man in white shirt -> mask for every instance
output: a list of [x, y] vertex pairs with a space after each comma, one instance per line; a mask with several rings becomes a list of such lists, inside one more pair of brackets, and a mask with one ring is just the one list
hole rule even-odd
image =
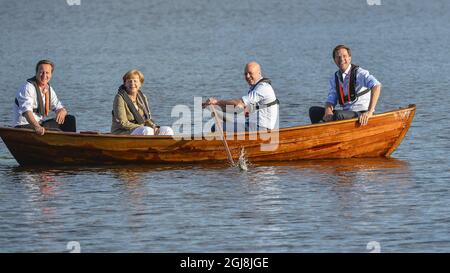
[[236, 109], [241, 111], [245, 109], [248, 113], [248, 126], [246, 126], [246, 130], [253, 131], [268, 129], [272, 130], [278, 128], [278, 120], [279, 102], [271, 85], [270, 80], [262, 77], [261, 68], [259, 64], [253, 61], [246, 64], [244, 74], [246, 80], [250, 88], [247, 94], [241, 98], [228, 100], [218, 100], [214, 98], [210, 98], [205, 102], [203, 103], [203, 107], [210, 105], [218, 105], [225, 111], [227, 105], [231, 105]]
[[[67, 111], [57, 96], [54, 90], [49, 84], [54, 68], [54, 64], [48, 60], [40, 60], [36, 66], [36, 75], [32, 78], [28, 79], [26, 83], [17, 91], [13, 111], [13, 126], [17, 128], [24, 128], [33, 129], [38, 135], [44, 135], [46, 128], [50, 130], [59, 130], [71, 132], [76, 132], [76, 124], [75, 117], [71, 115], [67, 115]], [[42, 120], [48, 116], [50, 109], [56, 113], [56, 117], [52, 119]]]

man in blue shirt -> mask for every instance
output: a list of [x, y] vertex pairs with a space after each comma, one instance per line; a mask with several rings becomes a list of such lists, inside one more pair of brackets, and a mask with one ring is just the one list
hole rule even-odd
[[[318, 123], [322, 121], [326, 122], [331, 121], [358, 118], [361, 125], [367, 125], [369, 118], [373, 115], [381, 90], [381, 83], [372, 75], [367, 71], [356, 65], [351, 63], [351, 49], [344, 45], [337, 45], [333, 51], [333, 59], [339, 69], [330, 80], [330, 87], [325, 107], [320, 107], [314, 106], [309, 109], [310, 118], [312, 123]], [[335, 110], [338, 101], [343, 110]]]

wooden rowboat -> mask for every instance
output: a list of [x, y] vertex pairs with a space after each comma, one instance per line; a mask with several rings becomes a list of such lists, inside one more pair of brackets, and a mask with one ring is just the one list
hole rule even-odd
[[[0, 135], [10, 152], [21, 166], [38, 165], [103, 165], [131, 163], [136, 164], [193, 163], [227, 161], [227, 155], [218, 133], [199, 136], [180, 136], [176, 137], [166, 136], [143, 136], [117, 135], [87, 132], [74, 133], [60, 132], [47, 132], [42, 136], [35, 134], [33, 130], [0, 127]], [[285, 128], [269, 132], [258, 132], [230, 134], [226, 136], [233, 159], [237, 159], [243, 147], [247, 159], [251, 162], [274, 161], [284, 161], [308, 159], [320, 159], [366, 157], [389, 157], [401, 142], [409, 128], [415, 113], [416, 105], [409, 105], [408, 107], [375, 115], [371, 118], [367, 126], [360, 126], [356, 119]], [[213, 136], [218, 138], [210, 140]]]

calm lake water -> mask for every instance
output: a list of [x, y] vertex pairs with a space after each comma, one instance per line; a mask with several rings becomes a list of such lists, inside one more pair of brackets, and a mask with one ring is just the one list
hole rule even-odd
[[82, 252], [369, 252], [366, 247], [370, 241], [378, 241], [382, 252], [450, 252], [450, 144], [449, 113], [450, 61], [449, 54], [450, 34], [450, 2], [445, 0], [427, 1], [406, 1], [380, 0], [381, 5], [368, 5], [366, 0], [324, 1], [267, 0], [111, 1], [81, 1], [81, 5], [69, 6], [64, 0], [12, 1], [0, 0], [0, 7], [0, 74], [3, 81], [0, 104], [0, 124], [10, 125], [14, 93], [25, 79], [33, 75], [35, 62], [48, 57], [57, 63], [52, 84], [70, 112], [77, 116], [78, 130], [110, 131], [112, 101], [123, 74], [132, 67], [142, 70], [146, 77], [144, 88], [150, 99], [154, 117], [161, 124], [171, 125], [179, 117], [171, 117], [172, 106], [183, 104], [193, 109], [195, 96], [229, 98], [240, 97], [248, 89], [242, 75], [245, 62], [256, 60], [261, 63], [265, 76], [271, 77], [281, 103], [281, 127], [309, 123], [308, 108], [313, 105], [321, 105], [326, 98], [328, 79], [336, 68], [330, 56], [334, 45], [345, 43], [353, 49], [353, 61], [371, 71], [384, 85], [377, 109], [378, 113], [415, 103], [417, 111], [409, 132], [391, 159], [370, 159], [296, 162], [280, 164], [251, 165], [245, 173], [222, 164], [206, 165], [51, 168], [29, 169], [20, 167], [0, 140], [0, 252], [66, 252], [69, 241], [79, 241]]

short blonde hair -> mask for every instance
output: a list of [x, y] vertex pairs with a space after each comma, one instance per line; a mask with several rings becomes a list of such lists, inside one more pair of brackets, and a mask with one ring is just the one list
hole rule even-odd
[[137, 75], [139, 78], [142, 85], [144, 82], [144, 77], [143, 73], [136, 69], [131, 69], [133, 70], [129, 70], [123, 77], [123, 83], [125, 83], [127, 79], [131, 78], [132, 77]]

